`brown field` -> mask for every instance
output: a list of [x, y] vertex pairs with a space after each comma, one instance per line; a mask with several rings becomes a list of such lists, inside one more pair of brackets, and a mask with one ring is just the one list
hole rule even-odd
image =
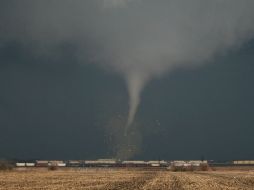
[[133, 190], [137, 189], [148, 190], [175, 190], [210, 189], [208, 190], [218, 189], [222, 190], [227, 189], [233, 190], [238, 189], [247, 190], [254, 189], [254, 170], [233, 170], [231, 171], [227, 170], [200, 172], [171, 172], [169, 171], [143, 170], [111, 169], [72, 169], [66, 170], [48, 171], [45, 169], [35, 169], [31, 170], [0, 172], [0, 190], [98, 190]]

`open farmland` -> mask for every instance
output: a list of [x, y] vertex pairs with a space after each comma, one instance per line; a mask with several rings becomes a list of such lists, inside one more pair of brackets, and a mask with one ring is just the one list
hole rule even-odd
[[254, 189], [254, 171], [220, 171], [198, 172], [181, 172], [159, 171], [153, 171], [118, 169], [93, 169], [71, 170], [64, 170], [50, 171], [39, 169], [32, 170], [0, 172], [0, 190], [72, 190], [112, 190], [132, 190], [136, 189], [151, 190], [165, 190], [167, 189], [178, 190], [207, 189], [228, 189], [232, 190], [237, 189]]

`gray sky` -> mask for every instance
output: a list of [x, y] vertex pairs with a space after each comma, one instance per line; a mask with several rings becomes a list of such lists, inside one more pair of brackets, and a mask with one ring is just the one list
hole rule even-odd
[[[212, 3], [197, 0], [189, 1], [152, 1], [148, 0], [130, 1], [104, 1], [100, 0], [90, 1], [28, 1], [9, 0], [0, 2], [0, 157], [19, 158], [90, 159], [126, 154], [122, 149], [127, 150], [125, 144], [132, 143], [136, 152], [128, 158], [151, 159], [200, 159], [203, 155], [208, 159], [254, 159], [252, 148], [254, 141], [252, 137], [253, 131], [254, 96], [253, 83], [254, 57], [253, 26], [254, 16], [252, 12], [254, 5], [253, 1], [221, 1], [217, 0]], [[132, 106], [133, 106], [133, 121], [129, 137], [124, 143], [120, 137]]]

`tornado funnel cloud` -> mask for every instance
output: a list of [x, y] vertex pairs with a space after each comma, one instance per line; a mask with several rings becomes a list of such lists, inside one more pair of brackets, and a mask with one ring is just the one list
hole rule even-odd
[[132, 87], [130, 87], [129, 92], [129, 111], [128, 115], [127, 126], [130, 126], [133, 121], [137, 111], [138, 106], [140, 102], [140, 93], [141, 89], [137, 88], [136, 90], [134, 86], [132, 90]]
[[129, 110], [127, 122], [126, 126], [126, 130], [128, 130], [129, 127], [133, 122], [135, 118], [136, 113], [138, 109], [138, 107], [140, 103], [140, 95], [144, 87], [145, 83], [146, 82], [145, 77], [138, 73], [133, 73], [127, 76], [127, 83], [129, 98]]

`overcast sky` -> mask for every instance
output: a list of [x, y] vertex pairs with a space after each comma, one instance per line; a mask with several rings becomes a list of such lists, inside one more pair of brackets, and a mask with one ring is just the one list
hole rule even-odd
[[[254, 123], [254, 85], [254, 42], [253, 37], [254, 15], [251, 11], [254, 5], [251, 1], [234, 1], [230, 7], [227, 0], [223, 1], [217, 0], [206, 5], [197, 0], [179, 2], [175, 1], [127, 0], [62, 1], [2, 0], [0, 4], [0, 158], [85, 159], [110, 158], [124, 154], [121, 149], [128, 150], [121, 138], [122, 129], [126, 122], [129, 114], [130, 98], [133, 94], [132, 76], [143, 76], [134, 80], [134, 84], [141, 84], [140, 90], [136, 90], [140, 97], [130, 135], [135, 151], [128, 159], [199, 159], [203, 158], [223, 160], [228, 159], [254, 159], [253, 143]], [[202, 26], [198, 23], [203, 15]], [[223, 16], [220, 20], [213, 14]], [[196, 15], [192, 13], [202, 9]], [[204, 15], [209, 10], [209, 16]], [[173, 11], [174, 6], [179, 9]], [[237, 16], [231, 18], [232, 13]], [[165, 26], [168, 21], [171, 25]]]

